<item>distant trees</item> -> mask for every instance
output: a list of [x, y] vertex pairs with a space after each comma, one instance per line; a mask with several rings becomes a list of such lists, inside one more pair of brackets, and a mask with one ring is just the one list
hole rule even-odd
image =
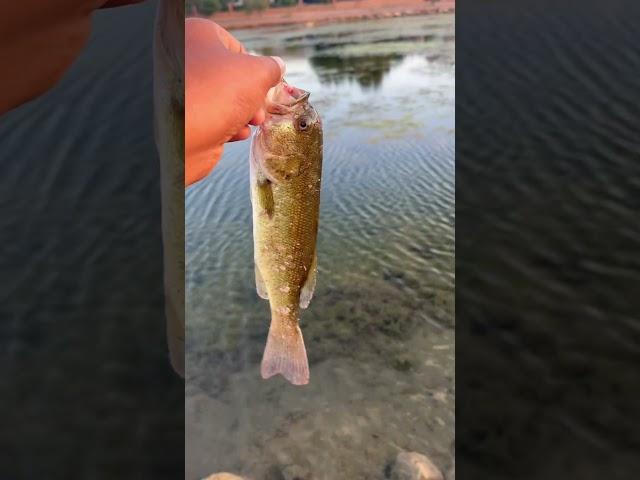
[[214, 12], [226, 10], [228, 9], [228, 4], [232, 2], [232, 0], [186, 0], [185, 5], [185, 13], [189, 14], [195, 11], [200, 14], [207, 16], [213, 14]]
[[[302, 5], [306, 2], [303, 0], [185, 0], [185, 14], [197, 13], [201, 15], [208, 16], [216, 12], [229, 10], [230, 3], [234, 9], [255, 10], [261, 10], [273, 6], [281, 6]], [[308, 3], [335, 3], [337, 0], [316, 0]]]
[[269, 7], [269, 0], [244, 0], [242, 6], [245, 10], [249, 11], [256, 10], [261, 10], [265, 9]]

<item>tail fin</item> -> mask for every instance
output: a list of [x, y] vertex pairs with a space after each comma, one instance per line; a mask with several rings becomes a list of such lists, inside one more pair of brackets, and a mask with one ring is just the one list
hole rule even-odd
[[293, 327], [274, 316], [271, 323], [261, 366], [261, 376], [266, 379], [280, 373], [291, 383], [295, 385], [306, 385], [309, 381], [309, 367], [302, 332], [298, 326]]

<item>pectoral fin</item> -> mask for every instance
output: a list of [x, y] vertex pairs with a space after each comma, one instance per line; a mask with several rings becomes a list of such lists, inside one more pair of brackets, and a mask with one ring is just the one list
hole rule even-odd
[[257, 182], [256, 189], [256, 196], [258, 204], [262, 212], [266, 213], [270, 218], [273, 214], [274, 210], [274, 200], [273, 195], [272, 186], [270, 181], [266, 179], [262, 179]]
[[313, 296], [316, 284], [317, 268], [317, 255], [314, 253], [313, 259], [309, 270], [307, 278], [303, 286], [301, 291], [299, 304], [302, 309], [307, 308]]
[[256, 289], [259, 296], [263, 299], [268, 300], [268, 294], [265, 283], [263, 279], [257, 264], [255, 266], [255, 277]]

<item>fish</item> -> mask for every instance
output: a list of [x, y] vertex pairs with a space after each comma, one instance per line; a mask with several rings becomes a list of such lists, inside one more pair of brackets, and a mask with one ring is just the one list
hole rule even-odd
[[309, 101], [310, 92], [289, 85], [284, 80], [268, 92], [265, 109], [266, 114], [264, 123], [254, 131], [250, 149], [250, 176], [253, 225], [255, 280], [258, 296], [270, 302], [271, 322], [261, 365], [261, 376], [265, 379], [280, 374], [293, 385], [304, 385], [309, 383], [309, 368], [305, 344], [299, 324], [300, 309], [308, 308], [316, 286], [317, 268], [316, 246], [319, 222], [320, 196], [323, 152], [323, 130], [321, 118]]

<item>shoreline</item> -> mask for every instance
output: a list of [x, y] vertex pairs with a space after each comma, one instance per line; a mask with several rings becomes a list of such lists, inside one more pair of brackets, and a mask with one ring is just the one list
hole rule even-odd
[[228, 30], [246, 29], [295, 25], [304, 25], [308, 27], [324, 24], [421, 15], [430, 15], [455, 12], [455, 0], [398, 0], [394, 1], [372, 0], [352, 0], [329, 4], [317, 4], [288, 7], [272, 8], [262, 11], [248, 13], [241, 11], [216, 13], [209, 18]]

